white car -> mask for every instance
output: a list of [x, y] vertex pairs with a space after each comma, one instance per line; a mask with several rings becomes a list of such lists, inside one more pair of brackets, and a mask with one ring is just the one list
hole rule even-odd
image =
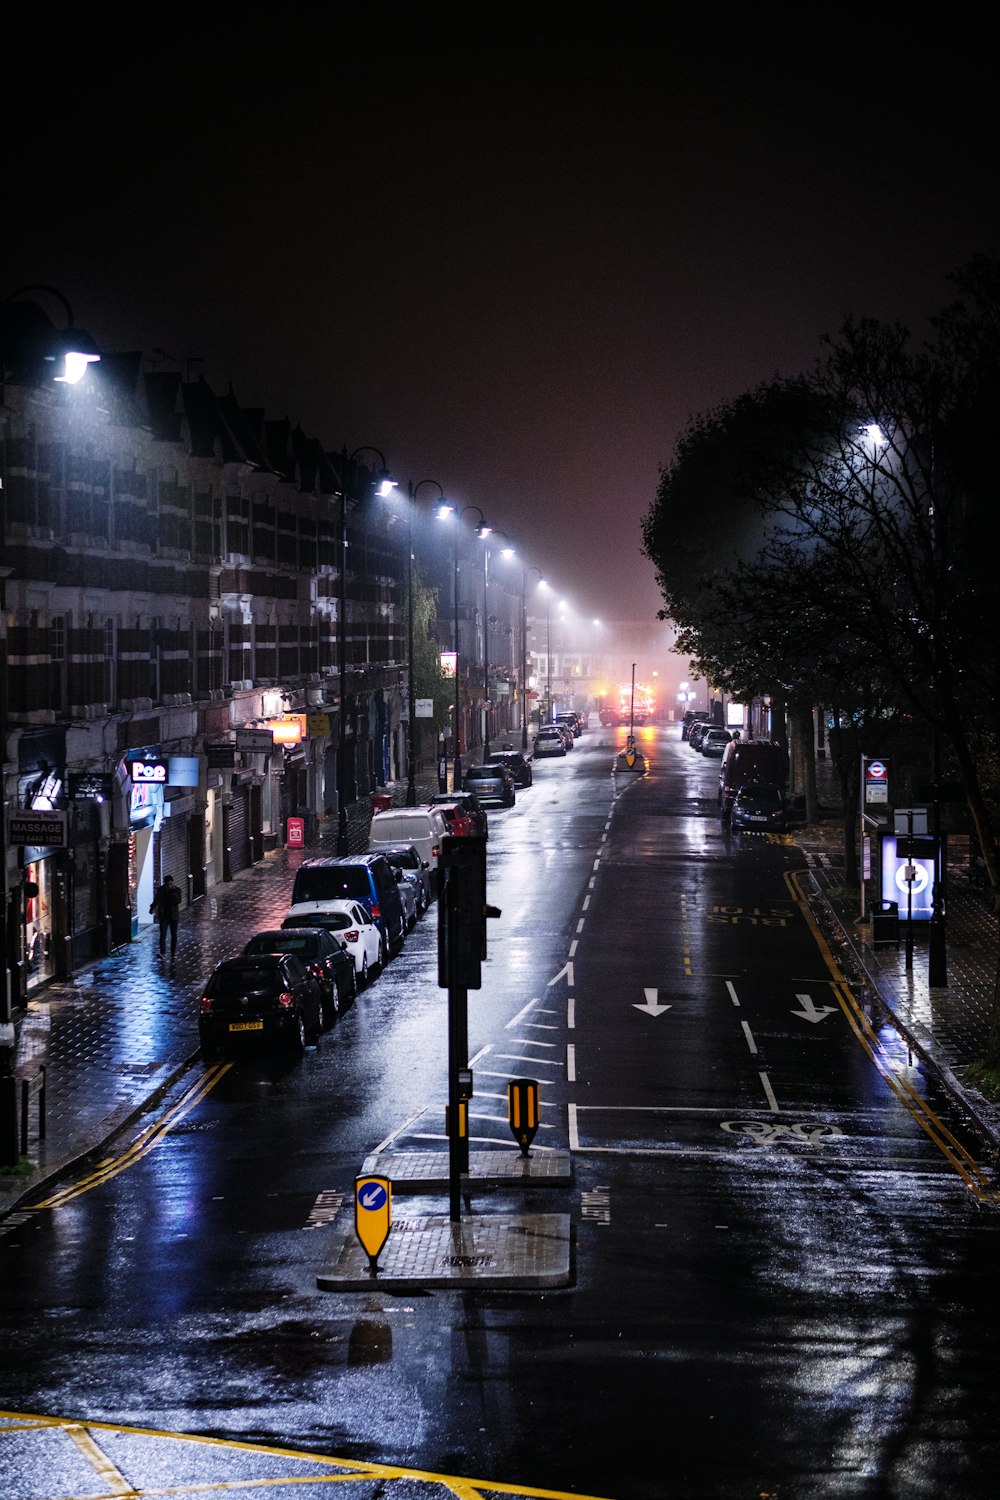
[[356, 978], [359, 984], [366, 984], [371, 976], [380, 971], [381, 935], [364, 906], [346, 899], [320, 902], [303, 902], [292, 907], [282, 922], [282, 928], [317, 926], [332, 933], [354, 960]]

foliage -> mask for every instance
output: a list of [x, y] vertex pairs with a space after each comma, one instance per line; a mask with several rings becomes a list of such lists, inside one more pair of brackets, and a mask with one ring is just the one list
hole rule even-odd
[[[992, 421], [1000, 388], [1000, 264], [980, 257], [954, 278], [961, 295], [936, 321], [934, 342], [916, 349], [906, 328], [865, 319], [846, 322], [806, 376], [762, 385], [689, 424], [662, 479], [644, 526], [644, 547], [656, 567], [667, 615], [677, 621], [680, 646], [715, 684], [741, 697], [776, 690], [791, 705], [832, 704], [847, 712], [834, 746], [857, 764], [857, 752], [884, 753], [888, 729], [916, 721], [941, 753], [947, 745], [961, 778], [994, 892], [1000, 894], [1000, 866], [994, 830], [1000, 726], [1000, 632], [996, 628]], [[993, 1043], [1000, 1060], [1000, 966]]]

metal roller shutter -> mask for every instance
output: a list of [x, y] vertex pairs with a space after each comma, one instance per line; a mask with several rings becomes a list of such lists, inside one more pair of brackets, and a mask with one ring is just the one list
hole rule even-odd
[[249, 840], [249, 817], [247, 787], [236, 787], [233, 792], [233, 802], [229, 809], [228, 826], [228, 840], [231, 874], [235, 875], [251, 865], [251, 854]]

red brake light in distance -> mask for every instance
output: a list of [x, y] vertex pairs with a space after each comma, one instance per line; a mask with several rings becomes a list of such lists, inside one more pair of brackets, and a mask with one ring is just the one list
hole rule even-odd
[[373, 922], [378, 921], [380, 917], [380, 906], [377, 904], [373, 904], [371, 911], [371, 917]]
[[211, 1013], [213, 1009], [213, 1002], [211, 997], [207, 995], [202, 995], [200, 1003], [200, 1011], [203, 1016]]
[[294, 1004], [294, 996], [287, 990], [280, 993], [278, 999], [279, 1006], [283, 1008], [291, 1008]]

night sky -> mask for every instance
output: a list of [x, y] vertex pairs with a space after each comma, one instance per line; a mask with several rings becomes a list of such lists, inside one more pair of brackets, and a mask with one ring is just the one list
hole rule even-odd
[[[434, 478], [460, 503], [477, 505], [585, 616], [652, 618], [661, 601], [640, 546], [640, 522], [687, 418], [771, 375], [805, 369], [846, 313], [869, 314], [918, 328], [952, 296], [947, 275], [977, 253], [999, 250], [993, 43], [935, 16], [932, 33], [911, 9], [755, 8], [742, 23], [679, 22], [672, 6], [368, 5], [276, 9], [267, 22], [233, 11], [227, 24], [188, 8], [150, 13], [130, 32], [23, 32], [23, 59], [6, 88], [4, 287], [51, 282], [102, 347], [164, 350], [244, 402], [293, 419], [331, 448], [377, 444], [400, 481]], [[77, 112], [68, 92], [84, 85]]]

